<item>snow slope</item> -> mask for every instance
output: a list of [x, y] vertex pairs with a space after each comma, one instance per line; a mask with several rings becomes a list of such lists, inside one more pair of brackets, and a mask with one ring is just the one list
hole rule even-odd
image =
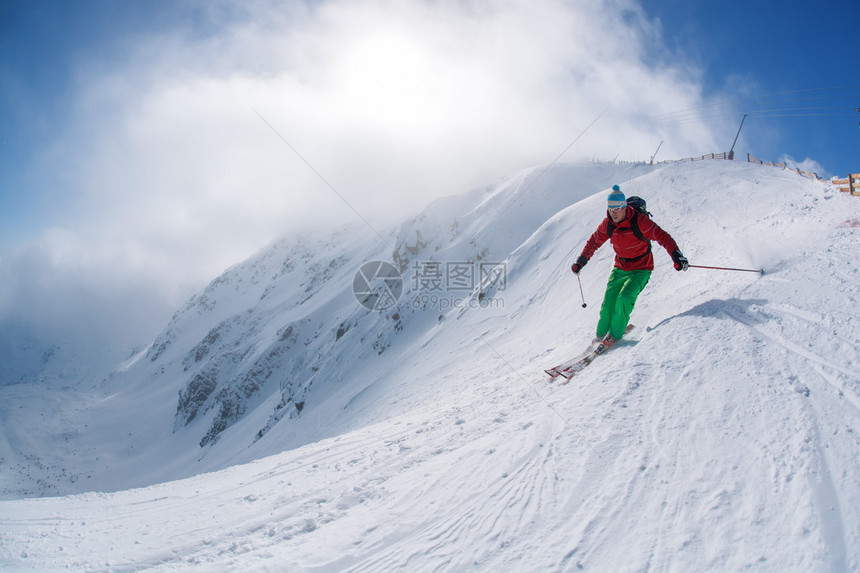
[[[73, 424], [33, 422], [23, 386], [3, 387], [5, 456], [33, 472], [35, 485], [3, 464], [4, 487], [17, 498], [38, 487], [62, 493], [114, 490], [57, 497], [0, 501], [0, 567], [5, 569], [363, 571], [411, 570], [598, 571], [678, 570], [847, 571], [860, 569], [860, 333], [857, 319], [859, 201], [793, 173], [747, 164], [706, 162], [660, 166], [562, 165], [520, 173], [499, 184], [436, 203], [381, 241], [356, 228], [339, 238], [280, 243], [228, 272], [182, 310], [149, 349], [104, 383], [49, 409]], [[634, 312], [635, 334], [565, 387], [549, 383], [541, 370], [575, 354], [591, 338], [612, 256], [605, 245], [582, 272], [586, 309], [568, 266], [603, 215], [606, 188], [614, 182], [646, 199], [656, 221], [673, 235], [693, 264], [765, 268], [765, 275], [696, 269], [675, 273], [667, 254], [655, 244], [656, 269]], [[348, 292], [356, 267], [372, 258], [393, 259], [404, 272], [404, 294], [397, 306], [378, 313], [361, 308]], [[428, 261], [460, 263], [504, 262], [505, 280], [468, 291], [425, 292], [411, 274]], [[182, 391], [212, 364], [220, 364], [214, 386], [187, 425]], [[250, 396], [236, 380], [259, 381]], [[219, 419], [227, 426], [200, 445]], [[26, 467], [26, 447], [37, 462]]]
[[[358, 406], [394, 378], [386, 373], [414, 361], [416, 340], [424, 337], [455, 302], [469, 302], [470, 289], [438, 293], [415, 285], [413, 265], [431, 261], [453, 262], [477, 272], [490, 261], [502, 261], [544, 221], [572, 202], [608, 186], [616, 177], [642, 173], [646, 166], [559, 165], [552, 169], [538, 168], [518, 173], [493, 186], [435, 202], [420, 215], [387, 233], [384, 241], [363, 226], [344, 229], [333, 236], [285, 238], [220, 276], [184, 306], [156, 339], [102, 382], [88, 380], [79, 387], [19, 384], [0, 389], [6, 447], [0, 440], [0, 455], [10, 462], [0, 476], [6, 497], [65, 494], [91, 490], [114, 491], [212, 471], [313, 442], [393, 414], [396, 408], [365, 412]], [[363, 263], [379, 259], [391, 261], [404, 271], [404, 292], [398, 307], [374, 313], [357, 304], [352, 291], [354, 273]]]

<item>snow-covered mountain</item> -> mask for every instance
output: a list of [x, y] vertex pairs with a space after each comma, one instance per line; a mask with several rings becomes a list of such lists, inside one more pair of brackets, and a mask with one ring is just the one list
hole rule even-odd
[[[0, 387], [3, 419], [0, 519], [0, 565], [12, 568], [145, 569], [408, 570], [858, 570], [860, 559], [860, 333], [857, 323], [859, 201], [824, 184], [769, 167], [716, 161], [658, 166], [594, 164], [541, 167], [518, 173], [494, 185], [435, 202], [417, 217], [379, 236], [361, 224], [328, 236], [283, 239], [226, 272], [186, 304], [157, 338], [103, 381], [67, 388], [36, 389], [30, 383]], [[541, 370], [577, 353], [591, 339], [612, 255], [605, 245], [581, 274], [586, 309], [569, 266], [605, 212], [605, 191], [613, 182], [646, 199], [655, 220], [672, 234], [693, 264], [764, 269], [764, 274], [697, 269], [677, 274], [667, 254], [655, 244], [656, 269], [634, 312], [635, 334], [565, 387], [548, 383]], [[396, 304], [372, 310], [358, 303], [356, 272], [371, 260], [390, 263], [400, 278], [374, 281], [375, 293], [402, 284]], [[63, 498], [14, 499], [50, 493]]]

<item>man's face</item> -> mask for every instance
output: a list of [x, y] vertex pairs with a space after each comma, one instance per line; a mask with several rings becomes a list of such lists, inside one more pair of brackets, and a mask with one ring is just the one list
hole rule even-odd
[[626, 205], [618, 208], [608, 210], [613, 223], [617, 224], [624, 220], [626, 213]]

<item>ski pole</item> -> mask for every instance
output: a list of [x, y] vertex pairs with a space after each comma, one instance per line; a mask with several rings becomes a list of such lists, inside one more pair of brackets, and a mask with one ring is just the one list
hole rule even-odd
[[709, 266], [698, 265], [688, 264], [689, 268], [698, 268], [720, 270], [732, 271], [745, 272], [753, 272], [763, 274], [763, 269], [746, 269], [732, 268]]
[[582, 308], [586, 308], [587, 305], [584, 298], [584, 295], [581, 283], [581, 279], [577, 273], [577, 277], [581, 294], [582, 301]]

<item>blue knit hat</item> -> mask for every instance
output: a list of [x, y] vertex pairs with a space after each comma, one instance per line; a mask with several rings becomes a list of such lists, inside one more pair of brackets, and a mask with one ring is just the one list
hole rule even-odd
[[607, 198], [608, 204], [607, 203], [608, 209], [613, 209], [626, 206], [626, 198], [623, 192], [621, 192], [619, 185], [613, 185], [610, 193]]

